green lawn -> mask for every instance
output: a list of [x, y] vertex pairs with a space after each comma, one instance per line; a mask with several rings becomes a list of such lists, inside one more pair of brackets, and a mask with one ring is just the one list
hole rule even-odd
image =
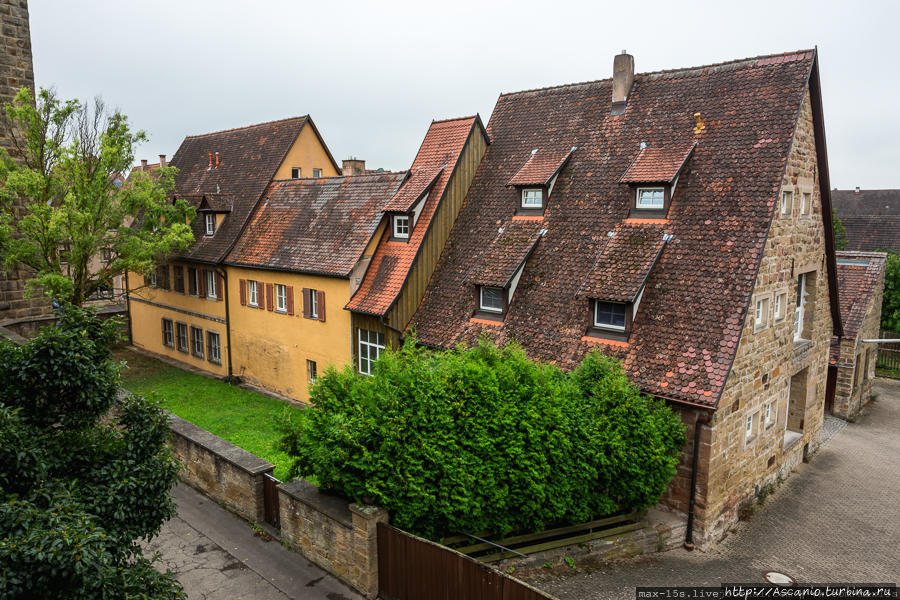
[[279, 400], [208, 377], [183, 370], [125, 348], [115, 350], [115, 360], [126, 361], [128, 367], [121, 370], [122, 386], [131, 392], [150, 397], [155, 395], [167, 410], [275, 465], [274, 477], [286, 480], [291, 461], [290, 457], [276, 448], [279, 433], [276, 428], [277, 421], [284, 410], [297, 411], [302, 410]]

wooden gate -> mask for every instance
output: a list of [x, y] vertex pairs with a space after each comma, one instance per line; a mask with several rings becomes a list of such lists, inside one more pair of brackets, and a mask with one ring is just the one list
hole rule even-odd
[[379, 589], [380, 597], [389, 600], [555, 600], [552, 596], [543, 593], [476, 560], [443, 546], [409, 534], [384, 523], [379, 523], [377, 533]]
[[280, 481], [268, 473], [265, 473], [263, 479], [264, 505], [264, 514], [265, 522], [277, 528], [280, 528], [280, 515], [278, 488], [277, 487]]
[[[891, 377], [900, 377], [900, 343], [882, 343], [878, 345], [878, 351], [876, 364], [876, 368], [885, 371], [883, 374]], [[881, 339], [900, 339], [900, 333], [883, 330], [881, 332]]]

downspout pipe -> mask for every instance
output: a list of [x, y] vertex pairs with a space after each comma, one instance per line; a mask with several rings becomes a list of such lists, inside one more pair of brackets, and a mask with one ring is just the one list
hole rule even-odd
[[227, 353], [227, 376], [230, 381], [233, 377], [233, 373], [231, 349], [230, 313], [230, 303], [228, 291], [228, 283], [227, 272], [224, 268], [218, 267], [217, 270], [221, 275], [223, 280], [223, 300], [225, 304], [225, 310], [226, 314], [225, 318]]
[[690, 490], [685, 540], [683, 545], [686, 550], [691, 551], [694, 549], [693, 536], [693, 531], [696, 493], [697, 485], [697, 475], [699, 459], [700, 435], [703, 426], [709, 423], [711, 419], [711, 413], [698, 409], [694, 425], [694, 436], [693, 445]]
[[127, 269], [124, 274], [124, 284], [125, 288], [124, 291], [125, 297], [126, 311], [128, 334], [128, 344], [132, 346], [133, 342], [132, 323], [132, 318], [130, 310], [130, 301], [129, 276]]

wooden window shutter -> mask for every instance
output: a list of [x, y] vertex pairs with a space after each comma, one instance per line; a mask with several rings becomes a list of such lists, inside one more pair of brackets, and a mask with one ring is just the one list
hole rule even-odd
[[216, 278], [216, 284], [217, 288], [216, 293], [216, 297], [217, 301], [223, 301], [225, 293], [225, 281], [222, 275], [217, 273], [215, 276]]
[[263, 282], [257, 280], [256, 284], [257, 290], [257, 309], [263, 309], [266, 305], [266, 299], [265, 286]]
[[303, 317], [308, 319], [311, 318], [311, 299], [310, 301], [311, 293], [310, 295], [311, 290], [308, 288], [302, 288], [303, 312]]
[[166, 334], [165, 319], [161, 319], [162, 329], [162, 342], [163, 346], [167, 346]]
[[266, 307], [268, 311], [274, 311], [274, 293], [273, 291], [274, 287], [272, 283], [265, 283], [266, 293]]
[[198, 292], [198, 296], [202, 298], [206, 296], [205, 284], [206, 276], [206, 270], [197, 270], [198, 277], [197, 278]]
[[239, 292], [240, 304], [245, 307], [247, 303], [247, 298], [246, 281], [245, 279], [239, 279]]
[[294, 290], [293, 286], [285, 286], [286, 294], [286, 311], [288, 315], [294, 315]]
[[321, 290], [316, 290], [317, 298], [317, 310], [318, 320], [322, 322], [326, 321], [325, 308], [325, 292]]
[[187, 268], [188, 278], [188, 282], [189, 294], [194, 295], [198, 293], [197, 284], [197, 273], [196, 269], [192, 268]]

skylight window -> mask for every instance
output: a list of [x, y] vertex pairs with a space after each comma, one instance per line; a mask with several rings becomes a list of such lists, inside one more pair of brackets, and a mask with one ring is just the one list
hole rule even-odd
[[543, 204], [543, 190], [539, 188], [534, 189], [532, 188], [522, 190], [522, 208], [533, 208], [540, 209]]
[[636, 207], [639, 209], [647, 209], [660, 210], [664, 208], [665, 194], [664, 188], [660, 187], [652, 188], [637, 188], [637, 200]]
[[594, 322], [594, 326], [598, 328], [624, 332], [626, 321], [626, 308], [625, 304], [600, 301], [595, 301]]

